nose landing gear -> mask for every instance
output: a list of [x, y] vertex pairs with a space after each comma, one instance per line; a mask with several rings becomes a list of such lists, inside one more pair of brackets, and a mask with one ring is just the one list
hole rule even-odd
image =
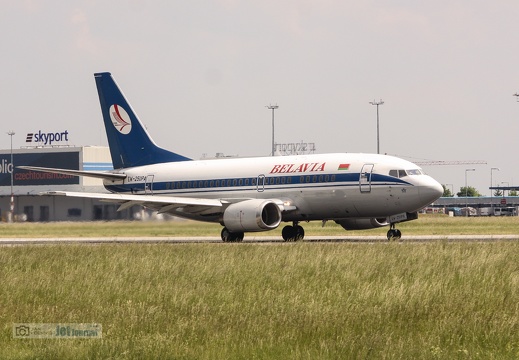
[[395, 229], [395, 224], [393, 223], [391, 223], [390, 228], [391, 226], [390, 230], [387, 233], [387, 237], [388, 241], [396, 240], [400, 240], [402, 235], [401, 231], [397, 229]]

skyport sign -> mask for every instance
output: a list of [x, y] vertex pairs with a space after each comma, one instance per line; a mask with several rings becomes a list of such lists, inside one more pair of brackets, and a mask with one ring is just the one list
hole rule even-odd
[[68, 130], [60, 132], [50, 132], [46, 133], [39, 130], [38, 132], [32, 133], [28, 133], [26, 137], [26, 143], [37, 143], [38, 145], [51, 146], [55, 142], [68, 142], [69, 140], [68, 136], [69, 134]]

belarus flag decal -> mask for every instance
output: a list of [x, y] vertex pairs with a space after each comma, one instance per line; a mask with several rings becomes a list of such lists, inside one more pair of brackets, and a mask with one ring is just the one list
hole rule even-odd
[[338, 168], [338, 170], [349, 170], [350, 164], [340, 164]]

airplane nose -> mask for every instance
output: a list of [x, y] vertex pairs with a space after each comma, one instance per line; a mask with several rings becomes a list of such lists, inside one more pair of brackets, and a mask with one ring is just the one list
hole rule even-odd
[[436, 184], [433, 186], [433, 190], [431, 190], [435, 193], [436, 199], [440, 198], [443, 194], [444, 193], [444, 189], [442, 185], [439, 183], [435, 181]]
[[427, 205], [435, 201], [443, 195], [444, 190], [442, 185], [435, 180], [431, 178], [429, 178], [429, 180], [427, 184], [421, 188], [420, 195], [420, 196], [424, 203], [425, 204]]

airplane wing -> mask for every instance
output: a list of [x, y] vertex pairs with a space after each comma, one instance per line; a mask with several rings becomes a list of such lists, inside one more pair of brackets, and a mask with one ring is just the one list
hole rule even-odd
[[[226, 207], [232, 203], [250, 200], [249, 198], [217, 199], [165, 196], [125, 194], [113, 193], [92, 193], [61, 191], [48, 191], [40, 194], [44, 195], [61, 196], [98, 199], [98, 200], [120, 204], [118, 211], [124, 210], [136, 205], [147, 207], [160, 213], [167, 213], [178, 216], [207, 218], [213, 216], [213, 217], [223, 213]], [[50, 168], [29, 166], [18, 166], [18, 168], [35, 171], [47, 172], [78, 176], [84, 176], [104, 179], [109, 180], [122, 180], [126, 178], [126, 174], [108, 172], [86, 171], [67, 169]], [[284, 212], [293, 211], [297, 208], [292, 205], [287, 205], [285, 201], [280, 199], [270, 199]]]
[[118, 211], [123, 210], [135, 205], [141, 205], [156, 210], [160, 213], [173, 213], [191, 215], [200, 215], [217, 213], [222, 211], [222, 207], [229, 202], [217, 199], [209, 199], [165, 196], [145, 195], [120, 194], [110, 193], [90, 193], [80, 192], [58, 191], [49, 191], [39, 194], [41, 195], [64, 196], [70, 197], [91, 198], [114, 203], [120, 203]]
[[[190, 217], [195, 216], [205, 217], [212, 216], [223, 213], [226, 207], [231, 204], [248, 200], [250, 198], [216, 199], [164, 196], [148, 195], [119, 194], [115, 193], [92, 193], [80, 192], [58, 191], [47, 191], [39, 194], [42, 195], [61, 196], [85, 198], [91, 198], [113, 203], [119, 203], [120, 205], [117, 211], [121, 211], [136, 205], [144, 206], [151, 209], [156, 210], [159, 214], [164, 213], [168, 213], [173, 215]], [[280, 209], [283, 212], [288, 212], [296, 210], [297, 206], [289, 205], [285, 200], [279, 199], [271, 199]]]

